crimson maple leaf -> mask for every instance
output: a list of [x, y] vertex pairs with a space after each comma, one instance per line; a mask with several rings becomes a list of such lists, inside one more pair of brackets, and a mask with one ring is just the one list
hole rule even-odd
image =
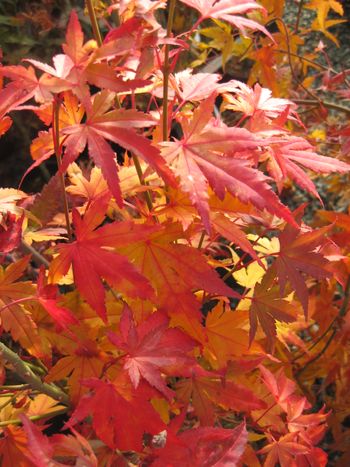
[[101, 276], [111, 285], [130, 296], [144, 298], [151, 298], [153, 290], [146, 278], [141, 275], [125, 256], [110, 251], [111, 248], [127, 244], [147, 238], [154, 228], [135, 224], [131, 221], [119, 222], [114, 222], [94, 230], [102, 221], [104, 217], [104, 210], [100, 199], [90, 205], [90, 207], [82, 219], [77, 210], [73, 210], [73, 221], [75, 229], [76, 240], [68, 244], [60, 244], [57, 248], [60, 254], [51, 262], [49, 275], [51, 282], [55, 283], [68, 272], [70, 265], [73, 266], [74, 279], [78, 289], [86, 300], [105, 321], [106, 319], [106, 310], [104, 301], [105, 295], [104, 287], [101, 281]]
[[236, 466], [245, 448], [248, 437], [248, 433], [244, 422], [233, 429], [229, 429], [206, 427], [197, 428], [185, 431], [176, 436], [170, 432], [165, 447], [161, 449], [154, 449], [152, 453], [157, 457], [151, 464], [152, 467], [164, 467], [165, 465], [173, 467], [213, 467]]
[[214, 93], [211, 97], [201, 103], [194, 112], [191, 122], [183, 120], [182, 124], [184, 136], [181, 140], [161, 143], [163, 147], [162, 154], [180, 179], [180, 187], [189, 194], [191, 200], [197, 209], [207, 230], [210, 231], [208, 186], [209, 184], [220, 199], [224, 199], [226, 190], [245, 203], [250, 202], [261, 210], [265, 209], [274, 214], [285, 219], [293, 224], [295, 223], [288, 209], [283, 205], [267, 183], [268, 179], [263, 173], [251, 167], [248, 161], [237, 157], [237, 153], [256, 149], [259, 145], [264, 143], [247, 130], [243, 128], [229, 128], [222, 124], [214, 126], [210, 121], [215, 98]]
[[27, 436], [27, 440], [29, 451], [26, 455], [27, 455], [29, 461], [38, 467], [45, 467], [49, 466], [56, 467], [64, 467], [68, 466], [52, 459], [54, 449], [49, 440], [35, 424], [33, 424], [25, 414], [20, 414], [20, 418]]
[[92, 424], [97, 436], [108, 446], [112, 449], [142, 451], [142, 438], [145, 433], [149, 433], [156, 434], [163, 430], [165, 427], [158, 414], [153, 408], [149, 401], [153, 394], [149, 387], [145, 387], [141, 383], [137, 390], [130, 388], [123, 378], [121, 374], [114, 382], [106, 381], [102, 381], [96, 378], [92, 378], [82, 381], [82, 384], [90, 388], [93, 392], [81, 398], [79, 403], [72, 416], [68, 424], [73, 425], [90, 415], [94, 416]]
[[120, 349], [126, 352], [124, 368], [128, 370], [130, 378], [135, 388], [138, 388], [141, 376], [150, 384], [161, 392], [169, 399], [173, 398], [174, 392], [167, 387], [161, 376], [161, 369], [170, 365], [179, 366], [186, 364], [195, 363], [194, 359], [187, 356], [187, 352], [193, 348], [194, 342], [187, 336], [177, 329], [168, 329], [169, 319], [164, 313], [156, 312], [138, 326], [136, 328], [130, 309], [125, 306], [120, 323], [120, 329], [122, 338], [111, 332], [108, 333], [109, 340]]

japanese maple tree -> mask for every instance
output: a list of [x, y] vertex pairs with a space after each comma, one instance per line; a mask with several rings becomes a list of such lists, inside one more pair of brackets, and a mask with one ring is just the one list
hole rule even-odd
[[[0, 462], [2, 466], [167, 466], [171, 467], [274, 466], [326, 466], [329, 454], [344, 466], [350, 458], [343, 429], [350, 412], [342, 398], [349, 402], [349, 252], [350, 214], [332, 212], [318, 188], [328, 174], [333, 193], [348, 179], [349, 126], [337, 123], [331, 111], [350, 115], [350, 109], [323, 98], [324, 90], [350, 99], [347, 71], [333, 70], [322, 41], [313, 53], [302, 55], [300, 48], [306, 35], [319, 30], [327, 41], [338, 41], [328, 29], [343, 20], [329, 18], [329, 13], [344, 14], [339, 1], [317, 0], [300, 2], [294, 25], [282, 20], [284, 2], [237, 0], [128, 0], [96, 2], [85, 1], [92, 34], [82, 31], [83, 11], [71, 11], [61, 52], [52, 57], [52, 64], [24, 56], [22, 64], [0, 66], [0, 136], [10, 130], [14, 112], [30, 111], [43, 125], [28, 149], [32, 159], [23, 178], [50, 158], [56, 158], [57, 170], [39, 194], [28, 194], [18, 188], [0, 188]], [[231, 57], [239, 63], [248, 59], [243, 81], [222, 76]], [[309, 206], [297, 202], [296, 185], [322, 208], [315, 217], [305, 215]], [[316, 13], [313, 24], [301, 29], [300, 20], [304, 7]], [[322, 443], [328, 426], [331, 430], [333, 446]], [[320, 55], [327, 57], [327, 67], [318, 61]], [[317, 69], [322, 85], [309, 70]], [[275, 32], [268, 27], [274, 22], [278, 25]]]

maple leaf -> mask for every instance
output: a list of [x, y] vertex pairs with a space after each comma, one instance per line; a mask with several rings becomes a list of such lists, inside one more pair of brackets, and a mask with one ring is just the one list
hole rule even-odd
[[211, 223], [216, 231], [224, 237], [240, 247], [244, 251], [248, 253], [252, 258], [256, 260], [261, 264], [261, 262], [251, 244], [244, 233], [229, 217], [224, 215], [220, 213], [216, 213], [211, 215]]
[[209, 265], [201, 252], [186, 245], [173, 242], [185, 236], [179, 224], [169, 224], [164, 226], [158, 226], [157, 230], [146, 240], [119, 250], [134, 260], [134, 264], [138, 265], [143, 275], [147, 277], [156, 290], [157, 294], [156, 303], [176, 321], [176, 325], [183, 328], [193, 337], [203, 341], [203, 330], [200, 325], [201, 317], [200, 304], [190, 289], [199, 289], [212, 293], [227, 296], [238, 296], [235, 292], [226, 285]]
[[75, 283], [81, 294], [102, 319], [106, 321], [105, 296], [105, 291], [101, 280], [101, 276], [112, 286], [116, 287], [121, 291], [133, 297], [150, 298], [153, 291], [147, 280], [136, 269], [125, 256], [113, 252], [105, 248], [121, 246], [146, 238], [155, 228], [142, 225], [139, 226], [130, 221], [120, 222], [114, 222], [94, 230], [102, 221], [104, 217], [104, 211], [101, 207], [101, 201], [96, 199], [82, 219], [77, 211], [73, 209], [73, 221], [75, 228], [76, 240], [68, 244], [61, 244], [57, 246], [59, 254], [51, 263], [49, 273], [50, 280], [54, 283], [67, 273], [72, 264]]
[[215, 420], [215, 407], [221, 407], [237, 411], [249, 411], [261, 409], [266, 407], [265, 403], [261, 400], [249, 389], [239, 384], [229, 381], [223, 381], [223, 379], [216, 375], [206, 371], [197, 365], [187, 370], [188, 375], [190, 378], [179, 381], [176, 386], [176, 391], [180, 400], [187, 403], [191, 400], [196, 413], [202, 425], [212, 425]]
[[[293, 102], [287, 99], [276, 98], [272, 97], [272, 91], [266, 88], [262, 88], [257, 82], [253, 88], [237, 80], [231, 80], [230, 82], [222, 84], [220, 87], [220, 92], [224, 92], [223, 96], [224, 100], [223, 105], [223, 109], [229, 109], [241, 112], [246, 116], [254, 117], [255, 115], [259, 118], [266, 117], [270, 119], [275, 119], [283, 113], [289, 107], [292, 111], [292, 116], [297, 114], [293, 111], [297, 106]], [[235, 97], [228, 93], [227, 91], [236, 95]]]
[[100, 169], [96, 167], [92, 168], [88, 178], [85, 177], [80, 167], [76, 164], [72, 163], [68, 168], [67, 172], [71, 183], [72, 184], [65, 189], [73, 195], [83, 197], [89, 203], [93, 202], [96, 198], [104, 198], [109, 191], [107, 184], [101, 173]]
[[314, 184], [310, 178], [298, 165], [310, 169], [316, 172], [326, 174], [335, 172], [346, 173], [350, 171], [350, 165], [334, 158], [319, 155], [313, 151], [313, 146], [303, 138], [290, 136], [286, 141], [273, 143], [273, 138], [265, 155], [268, 161], [267, 168], [280, 187], [283, 180], [288, 176], [293, 180], [301, 187], [320, 199], [319, 195]]
[[175, 81], [178, 87], [176, 88], [174, 84], [175, 90], [183, 101], [200, 101], [209, 97], [217, 88], [217, 83], [221, 77], [219, 74], [211, 73], [200, 73], [192, 74], [193, 70], [191, 69], [186, 69], [180, 72], [179, 72], [174, 75]]
[[277, 440], [270, 436], [271, 442], [259, 451], [260, 454], [268, 454], [264, 463], [264, 467], [272, 467], [278, 464], [282, 467], [288, 467], [292, 465], [296, 465], [297, 459], [299, 455], [306, 454], [310, 453], [310, 448], [297, 442], [295, 433], [287, 433], [286, 435], [282, 436]]
[[53, 448], [50, 443], [49, 439], [42, 433], [38, 427], [31, 422], [25, 414], [21, 414], [20, 418], [27, 436], [28, 442], [29, 453], [27, 455], [30, 461], [38, 467], [45, 467], [50, 466], [54, 467], [67, 466], [67, 464], [63, 464], [59, 462], [52, 459], [53, 452]]
[[42, 359], [42, 354], [41, 341], [37, 330], [37, 326], [34, 322], [29, 311], [25, 310], [19, 303], [12, 304], [13, 301], [24, 299], [34, 296], [34, 286], [28, 281], [14, 282], [19, 279], [27, 268], [30, 257], [27, 256], [10, 265], [4, 271], [0, 266], [0, 308], [3, 308], [1, 312], [1, 325], [7, 331], [11, 333], [13, 339], [17, 341], [30, 353]]
[[251, 305], [249, 310], [250, 326], [250, 332], [249, 337], [251, 345], [256, 333], [258, 322], [258, 320], [267, 338], [269, 351], [271, 351], [276, 337], [276, 320], [288, 323], [295, 321], [295, 306], [291, 303], [281, 297], [277, 287], [270, 287], [270, 279], [266, 274], [262, 282], [255, 285], [254, 290], [254, 294], [251, 300]]
[[15, 214], [19, 218], [23, 212], [23, 209], [22, 209], [16, 205], [16, 201], [22, 200], [28, 196], [22, 191], [10, 188], [0, 188], [0, 225], [3, 225], [4, 219], [7, 215], [7, 213]]
[[88, 440], [86, 439], [80, 434], [72, 427], [70, 427], [70, 430], [75, 436], [67, 435], [56, 434], [50, 437], [50, 441], [54, 448], [55, 455], [60, 458], [69, 456], [70, 457], [74, 457], [76, 463], [80, 463], [87, 467], [98, 467], [98, 461], [94, 452]]
[[95, 342], [85, 339], [82, 340], [75, 350], [69, 355], [62, 357], [58, 361], [50, 370], [44, 380], [48, 382], [60, 381], [67, 378], [70, 391], [70, 395], [72, 403], [77, 403], [87, 391], [87, 387], [82, 385], [80, 381], [93, 377], [97, 378], [100, 377], [105, 361], [103, 353], [99, 351]]
[[153, 408], [149, 401], [151, 394], [141, 383], [137, 390], [130, 388], [121, 375], [114, 382], [106, 381], [102, 381], [96, 378], [92, 378], [82, 381], [83, 384], [94, 392], [87, 395], [80, 399], [79, 403], [72, 416], [68, 424], [73, 425], [84, 419], [90, 414], [93, 416], [93, 420], [92, 425], [98, 437], [108, 446], [112, 449], [142, 451], [142, 438], [145, 433], [150, 433], [154, 434], [158, 433], [164, 429], [164, 425], [156, 411]]
[[0, 255], [11, 251], [18, 247], [21, 241], [22, 235], [22, 226], [24, 218], [24, 213], [18, 220], [14, 214], [8, 213], [6, 217], [2, 219], [2, 223], [0, 225]]
[[26, 98], [27, 93], [22, 89], [16, 89], [10, 85], [5, 88], [0, 90], [0, 137], [11, 127], [12, 123], [12, 119], [5, 115], [9, 112], [19, 104], [23, 101], [21, 100]]
[[223, 126], [215, 126], [209, 123], [215, 98], [215, 94], [201, 103], [194, 112], [191, 122], [183, 120], [182, 123], [184, 135], [183, 139], [179, 141], [161, 143], [163, 155], [175, 173], [180, 179], [180, 186], [189, 196], [199, 213], [206, 229], [210, 232], [208, 184], [210, 185], [219, 199], [223, 200], [226, 190], [245, 203], [250, 202], [259, 209], [266, 209], [271, 213], [283, 218], [289, 222], [294, 223], [288, 209], [280, 203], [278, 198], [267, 183], [268, 178], [261, 172], [249, 166], [249, 162], [234, 156], [236, 152], [256, 149], [262, 142], [256, 139], [254, 135], [244, 128], [231, 128]]
[[259, 365], [259, 368], [262, 374], [263, 380], [270, 393], [281, 407], [284, 411], [288, 411], [289, 404], [292, 396], [296, 389], [296, 386], [294, 382], [286, 377], [282, 368], [275, 374], [274, 374], [262, 365]]
[[0, 448], [1, 462], [4, 467], [18, 466], [19, 467], [28, 467], [29, 457], [30, 455], [27, 436], [25, 432], [22, 428], [12, 425], [8, 425], [4, 430], [2, 434], [2, 438], [0, 440]]
[[66, 54], [58, 54], [53, 57], [53, 67], [37, 60], [27, 59], [26, 61], [33, 65], [37, 68], [44, 72], [39, 81], [40, 84], [46, 91], [51, 90], [58, 92], [71, 89], [76, 96], [90, 109], [91, 105], [88, 101], [88, 97], [89, 93], [87, 83], [116, 92], [123, 92], [131, 90], [148, 83], [147, 81], [138, 79], [125, 81], [118, 76], [114, 68], [108, 62], [100, 63], [96, 62], [104, 58], [115, 58], [126, 53], [133, 45], [134, 41], [130, 42], [130, 36], [128, 36], [126, 41], [122, 41], [120, 36], [119, 45], [114, 42], [110, 43], [113, 47], [103, 46], [98, 49], [97, 44], [95, 40], [90, 40], [84, 44], [84, 35], [76, 12], [72, 10], [69, 21], [66, 34], [66, 44], [63, 44], [63, 50]]
[[274, 265], [276, 268], [279, 284], [283, 294], [287, 281], [289, 281], [302, 305], [307, 318], [308, 302], [308, 291], [307, 286], [301, 272], [306, 273], [318, 279], [328, 278], [332, 276], [331, 272], [327, 270], [329, 262], [321, 252], [317, 251], [317, 247], [323, 244], [325, 233], [329, 231], [329, 226], [324, 227], [310, 232], [302, 233], [291, 225], [287, 225], [279, 237], [280, 247], [280, 251]]
[[0, 66], [0, 75], [11, 79], [12, 80], [2, 92], [9, 90], [8, 93], [12, 92], [14, 102], [12, 107], [17, 107], [32, 98], [34, 98], [36, 102], [43, 103], [52, 100], [53, 94], [64, 91], [70, 88], [70, 84], [57, 77], [53, 78], [48, 81], [45, 74], [38, 79], [32, 66], [28, 67], [9, 65], [11, 66]]
[[151, 145], [151, 141], [137, 133], [133, 128], [142, 128], [156, 124], [152, 117], [139, 111], [121, 109], [108, 111], [114, 101], [114, 94], [106, 91], [94, 95], [91, 113], [88, 111], [86, 123], [73, 125], [63, 128], [62, 133], [67, 135], [64, 144], [66, 149], [63, 160], [62, 170], [65, 170], [68, 165], [75, 160], [88, 143], [89, 153], [98, 168], [100, 167], [111, 191], [120, 206], [122, 205], [122, 196], [120, 191], [118, 173], [115, 154], [106, 139], [120, 145], [145, 161], [162, 176], [165, 182], [173, 186], [175, 182], [173, 175], [156, 147]]
[[252, 353], [259, 354], [264, 353], [262, 347], [254, 341], [249, 347], [249, 335], [247, 330], [245, 330], [247, 319], [246, 314], [239, 311], [226, 310], [223, 312], [221, 303], [207, 315], [205, 327], [208, 341], [205, 345], [204, 350], [204, 354], [215, 368], [222, 368], [226, 366], [228, 360], [232, 360], [232, 357], [244, 355]]
[[[59, 144], [61, 145], [66, 137], [61, 131], [66, 127], [80, 123], [84, 115], [85, 111], [84, 107], [80, 105], [76, 97], [69, 91], [63, 92], [63, 98], [60, 102], [58, 118], [59, 124], [59, 132], [58, 136]], [[51, 128], [47, 131], [40, 131], [38, 137], [33, 139], [30, 148], [31, 156], [35, 161], [26, 171], [23, 178], [32, 170], [54, 154], [54, 142]], [[50, 125], [52, 121], [53, 109], [53, 103], [32, 109], [46, 125]]]
[[236, 27], [241, 31], [243, 35], [246, 35], [246, 28], [254, 30], [259, 30], [263, 32], [268, 36], [271, 37], [270, 33], [266, 29], [265, 27], [254, 21], [237, 15], [249, 12], [249, 11], [264, 8], [253, 0], [218, 0], [220, 1], [212, 0], [180, 0], [185, 4], [198, 10], [201, 14], [201, 21], [208, 18], [220, 19], [228, 22]]
[[184, 431], [176, 436], [172, 436], [167, 441], [166, 446], [162, 449], [154, 449], [153, 454], [157, 457], [151, 464], [152, 467], [161, 467], [168, 465], [175, 467], [235, 467], [243, 453], [247, 442], [248, 433], [244, 422], [233, 429], [229, 429], [206, 427], [202, 427]]
[[120, 323], [122, 338], [109, 331], [108, 336], [111, 342], [126, 353], [124, 368], [128, 370], [130, 378], [135, 388], [138, 388], [141, 376], [150, 384], [161, 392], [169, 399], [173, 398], [174, 392], [167, 387], [164, 381], [161, 377], [161, 369], [168, 366], [180, 366], [196, 362], [186, 355], [193, 347], [194, 343], [184, 334], [177, 329], [168, 329], [169, 319], [165, 314], [158, 312], [151, 315], [147, 320], [142, 322], [137, 328], [135, 326], [130, 309], [125, 306]]
[[69, 325], [78, 324], [79, 322], [77, 318], [73, 315], [71, 311], [57, 304], [58, 287], [52, 284], [45, 284], [45, 276], [44, 267], [42, 266], [39, 273], [37, 286], [37, 298], [39, 302], [45, 309], [53, 319], [56, 325], [57, 329], [66, 329]]

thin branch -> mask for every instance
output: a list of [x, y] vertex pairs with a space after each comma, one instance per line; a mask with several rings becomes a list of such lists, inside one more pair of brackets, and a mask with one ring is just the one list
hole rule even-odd
[[[52, 418], [58, 415], [60, 415], [65, 413], [70, 409], [67, 407], [63, 408], [62, 408], [55, 410], [51, 411], [51, 412], [38, 415], [31, 416], [27, 417], [32, 421], [35, 421], [47, 418]], [[1, 421], [0, 423], [0, 427], [5, 427], [9, 425], [21, 425], [22, 421], [19, 419], [13, 419], [11, 420]]]
[[203, 230], [201, 234], [201, 235], [197, 248], [200, 250], [202, 248], [206, 232]]
[[93, 31], [94, 37], [99, 47], [102, 45], [102, 38], [98, 24], [93, 4], [93, 0], [87, 0], [86, 3], [90, 19], [91, 24]]
[[61, 188], [63, 199], [64, 207], [64, 211], [66, 223], [67, 232], [69, 241], [72, 242], [73, 240], [73, 236], [70, 224], [69, 215], [69, 209], [67, 195], [65, 188], [65, 184], [64, 175], [61, 170], [62, 160], [61, 153], [62, 149], [60, 145], [59, 136], [59, 120], [60, 102], [59, 98], [54, 99], [53, 117], [53, 121], [52, 130], [54, 149], [56, 157], [59, 174]]
[[292, 63], [291, 56], [290, 41], [288, 29], [283, 19], [279, 17], [274, 18], [276, 21], [280, 21], [283, 27], [286, 39], [287, 51], [288, 62], [292, 76], [294, 80], [297, 84], [299, 86], [309, 95], [315, 99], [321, 104], [323, 102], [318, 98], [319, 97], [305, 87], [296, 74]]
[[326, 351], [330, 345], [337, 331], [337, 329], [333, 329], [333, 330], [329, 338], [324, 346], [320, 352], [313, 358], [305, 363], [303, 367], [302, 366], [296, 374], [298, 376], [303, 372], [311, 365], [319, 359], [321, 358], [321, 357]]
[[[166, 141], [168, 140], [168, 96], [169, 78], [170, 70], [169, 57], [170, 47], [168, 43], [165, 46], [164, 60], [163, 71], [163, 140]], [[170, 0], [168, 16], [167, 29], [167, 38], [171, 38], [174, 17], [175, 7], [176, 0]]]
[[299, 27], [301, 16], [302, 11], [304, 4], [304, 0], [300, 0], [297, 15], [294, 31], [294, 34], [297, 34], [299, 29]]
[[55, 385], [46, 383], [41, 380], [20, 357], [3, 343], [0, 341], [0, 355], [6, 360], [11, 363], [14, 368], [16, 374], [22, 378], [31, 388], [37, 390], [42, 393], [46, 394], [56, 400], [63, 403], [68, 406], [69, 404], [69, 399], [68, 395]]
[[50, 265], [50, 264], [48, 260], [43, 256], [33, 247], [27, 243], [23, 240], [21, 242], [21, 246], [24, 251], [31, 254], [36, 262], [40, 265], [43, 264], [47, 269]]
[[[138, 157], [134, 154], [132, 154], [132, 156], [136, 171], [140, 182], [143, 186], [147, 186], [147, 184], [144, 179], [141, 166]], [[148, 189], [145, 193], [145, 198], [147, 206], [151, 213], [153, 209], [153, 205], [151, 195], [149, 190]]]
[[319, 106], [321, 105], [327, 108], [333, 109], [336, 110], [350, 114], [350, 108], [345, 107], [338, 104], [333, 103], [326, 101], [319, 100], [305, 99], [293, 99], [293, 101], [297, 104], [308, 106], [313, 106], [317, 105]]
[[[321, 337], [322, 338], [333, 328], [332, 332], [326, 343], [320, 352], [314, 357], [310, 360], [306, 362], [306, 363], [296, 374], [299, 375], [309, 366], [316, 361], [325, 353], [332, 341], [338, 331], [337, 326], [338, 320], [339, 322], [339, 317], [343, 317], [345, 315], [349, 305], [350, 297], [350, 277], [349, 275], [344, 291], [344, 298], [337, 317], [333, 319], [333, 320]], [[311, 346], [310, 349], [317, 345], [321, 339], [317, 339], [319, 340]], [[293, 362], [300, 358], [302, 355], [296, 357]]]

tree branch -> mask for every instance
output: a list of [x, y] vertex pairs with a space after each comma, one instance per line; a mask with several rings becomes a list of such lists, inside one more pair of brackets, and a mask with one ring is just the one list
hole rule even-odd
[[29, 384], [31, 388], [37, 390], [42, 393], [46, 394], [56, 400], [68, 406], [69, 406], [69, 399], [68, 395], [55, 385], [46, 383], [41, 380], [19, 356], [4, 344], [0, 341], [0, 355], [6, 360], [11, 363], [14, 368], [16, 374], [22, 378], [25, 382]]

